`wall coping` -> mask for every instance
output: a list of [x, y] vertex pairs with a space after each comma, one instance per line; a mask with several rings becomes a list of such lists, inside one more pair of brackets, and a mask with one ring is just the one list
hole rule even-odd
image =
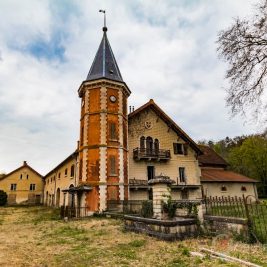
[[139, 216], [124, 215], [124, 219], [127, 220], [133, 221], [140, 222], [148, 224], [166, 226], [179, 226], [196, 224], [196, 219], [194, 218], [178, 218], [178, 220], [162, 220], [150, 218], [138, 217]]
[[213, 221], [223, 222], [228, 223], [232, 223], [246, 225], [248, 221], [246, 218], [227, 217], [223, 216], [218, 216], [204, 215], [204, 220]]

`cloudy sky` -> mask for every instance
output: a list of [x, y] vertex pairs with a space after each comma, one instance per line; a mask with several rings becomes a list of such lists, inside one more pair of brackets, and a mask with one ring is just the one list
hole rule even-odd
[[132, 93], [128, 104], [138, 107], [152, 98], [195, 140], [208, 139], [218, 140], [227, 136], [233, 137], [237, 135], [255, 133], [258, 129], [256, 125], [244, 124], [244, 120], [238, 117], [230, 120], [229, 109], [225, 107], [225, 88], [227, 84], [224, 79], [226, 64], [218, 59], [215, 42], [219, 31], [230, 26], [234, 18], [248, 16], [253, 10], [254, 0], [114, 0], [107, 1], [87, 0], [22, 0], [0, 0], [0, 171], [8, 172], [20, 166], [23, 160], [27, 160], [30, 165], [43, 175], [74, 151], [79, 134], [79, 118], [80, 102], [77, 93], [80, 84], [86, 77], [102, 37], [103, 15], [97, 11], [102, 8], [107, 10], [108, 37], [122, 74]]

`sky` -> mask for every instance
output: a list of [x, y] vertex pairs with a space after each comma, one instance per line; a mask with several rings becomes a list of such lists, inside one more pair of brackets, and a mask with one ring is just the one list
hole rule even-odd
[[152, 99], [194, 140], [217, 140], [227, 137], [259, 132], [258, 125], [246, 122], [242, 117], [231, 118], [229, 109], [225, 104], [227, 82], [224, 75], [228, 65], [218, 58], [216, 41], [219, 31], [228, 28], [236, 17], [247, 17], [252, 14], [257, 0], [115, 0], [102, 1], [98, 0], [41, 0], [0, 0], [0, 172], [7, 173], [20, 166], [24, 160], [37, 171], [44, 175], [62, 161], [76, 149], [79, 132], [80, 100], [77, 93], [78, 88], [87, 75], [102, 37], [103, 15], [98, 9], [105, 9], [107, 16], [108, 37], [124, 80], [132, 92], [128, 103], [137, 108]]

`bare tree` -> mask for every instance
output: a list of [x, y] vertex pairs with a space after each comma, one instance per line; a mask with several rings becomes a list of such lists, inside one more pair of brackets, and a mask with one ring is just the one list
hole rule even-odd
[[230, 80], [230, 86], [227, 90], [227, 105], [231, 107], [232, 114], [234, 115], [238, 113], [244, 115], [248, 114], [250, 111], [254, 115], [254, 119], [261, 117], [266, 121], [267, 101], [264, 91], [267, 83], [267, 0], [263, 0], [257, 7], [256, 15], [250, 19], [243, 19], [237, 18], [229, 29], [224, 30], [220, 32], [217, 40], [218, 46], [218, 50], [220, 57], [224, 59], [230, 64], [225, 77]]

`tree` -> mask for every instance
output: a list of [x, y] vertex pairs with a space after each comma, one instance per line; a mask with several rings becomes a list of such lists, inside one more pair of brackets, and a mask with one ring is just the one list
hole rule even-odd
[[218, 46], [218, 50], [220, 57], [224, 59], [230, 64], [225, 77], [230, 81], [230, 86], [227, 90], [227, 105], [231, 107], [232, 114], [234, 115], [238, 113], [244, 115], [248, 114], [252, 112], [253, 116], [258, 119], [264, 114], [262, 119], [266, 120], [267, 103], [266, 98], [264, 100], [264, 92], [267, 80], [267, 0], [264, 0], [258, 5], [256, 15], [250, 19], [243, 19], [237, 18], [231, 27], [220, 32], [217, 40]]
[[228, 159], [232, 169], [243, 174], [255, 179], [259, 180], [261, 182], [258, 187], [259, 189], [259, 194], [266, 196], [267, 194], [267, 140], [264, 136], [258, 135], [248, 137], [240, 146], [232, 148], [230, 151]]
[[1, 190], [0, 191], [0, 206], [4, 206], [7, 202], [7, 195], [5, 191]]

